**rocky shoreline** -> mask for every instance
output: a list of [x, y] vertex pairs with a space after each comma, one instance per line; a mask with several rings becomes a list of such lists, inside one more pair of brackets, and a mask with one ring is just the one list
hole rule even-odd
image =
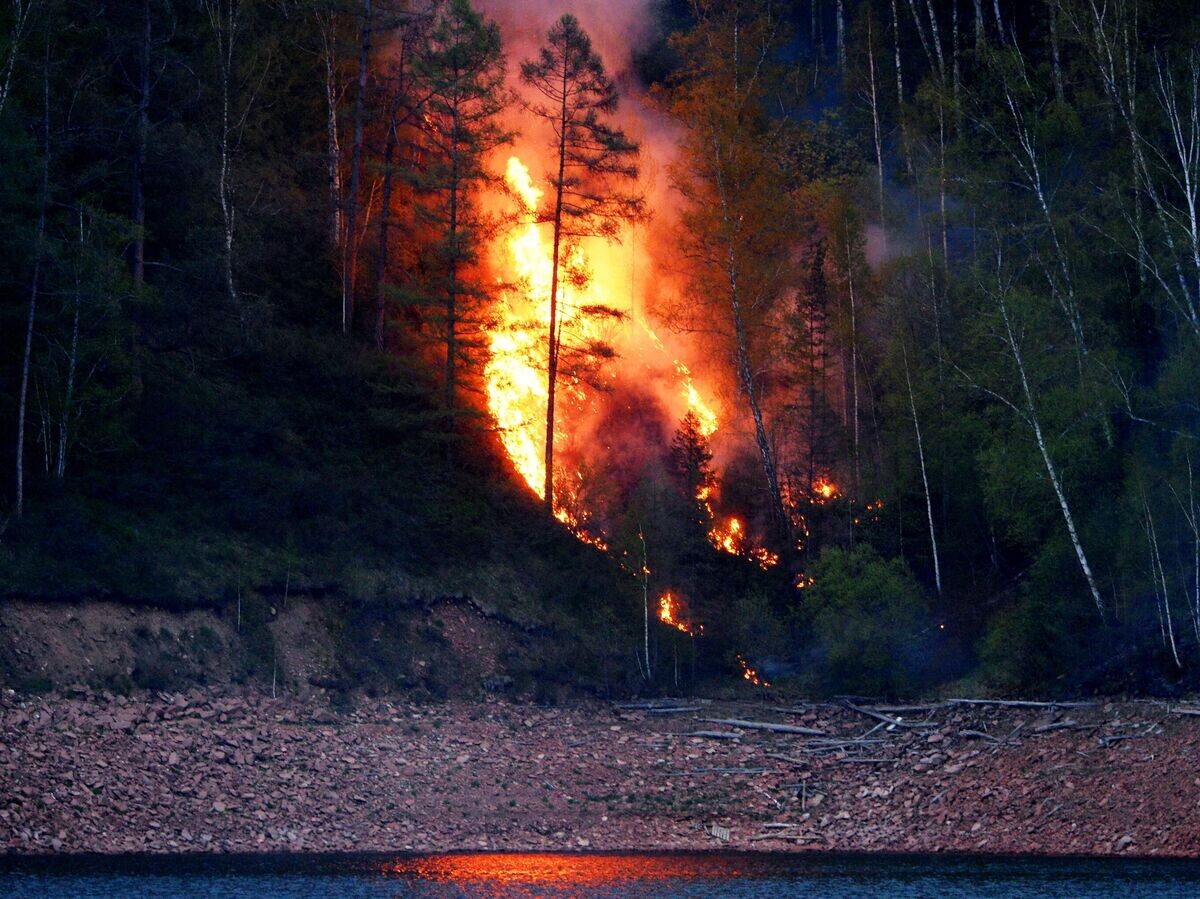
[[43, 697], [0, 696], [0, 850], [7, 853], [721, 849], [1200, 856], [1200, 717], [1161, 702], [1111, 703], [1071, 707], [1023, 707], [946, 703], [904, 709], [826, 704], [779, 707], [768, 701], [731, 703], [696, 700], [625, 705], [595, 703], [546, 708], [498, 700], [418, 705], [369, 699], [339, 711], [316, 699], [279, 698], [250, 691], [212, 690], [125, 698], [78, 689]]

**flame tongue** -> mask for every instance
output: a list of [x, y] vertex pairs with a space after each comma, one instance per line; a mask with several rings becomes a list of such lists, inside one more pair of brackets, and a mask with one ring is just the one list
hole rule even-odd
[[484, 376], [489, 408], [496, 421], [504, 447], [518, 472], [539, 497], [544, 496], [544, 437], [545, 407], [548, 393], [546, 372], [549, 292], [551, 272], [549, 260], [536, 223], [537, 207], [543, 192], [532, 183], [528, 170], [515, 156], [508, 160], [505, 181], [520, 201], [522, 222], [507, 241], [508, 260], [518, 285], [498, 307], [496, 322], [490, 333], [490, 357], [485, 367]]
[[703, 625], [693, 628], [691, 623], [683, 619], [680, 600], [668, 591], [660, 597], [658, 614], [659, 620], [681, 632], [691, 636], [703, 633]]

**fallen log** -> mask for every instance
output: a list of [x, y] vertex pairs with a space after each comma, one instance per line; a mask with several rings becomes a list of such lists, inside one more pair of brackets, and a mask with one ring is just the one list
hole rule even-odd
[[676, 707], [650, 707], [646, 709], [647, 713], [651, 715], [663, 715], [693, 712], [702, 710], [703, 706], [678, 706]]
[[700, 720], [710, 723], [750, 730], [761, 730], [771, 732], [812, 736], [825, 736], [824, 732], [816, 729], [772, 722], [764, 722], [739, 719], [721, 719], [705, 718]]
[[767, 768], [747, 768], [725, 767], [710, 767], [708, 768], [701, 768], [684, 771], [676, 771], [668, 772], [666, 776], [670, 777], [689, 776], [700, 774], [726, 774], [753, 775], [766, 773]]
[[786, 831], [782, 831], [772, 832], [768, 831], [747, 838], [747, 842], [755, 842], [769, 840], [777, 840], [788, 841], [798, 844], [816, 841], [820, 839], [820, 835], [808, 833], [804, 834]]
[[1189, 716], [1200, 716], [1200, 708], [1188, 707], [1182, 707], [1178, 706], [1172, 707], [1168, 706], [1167, 713]]
[[1062, 721], [1049, 723], [1037, 726], [1033, 728], [1033, 733], [1038, 734], [1042, 734], [1064, 729], [1073, 729], [1079, 726], [1074, 719], [1066, 719]]
[[1001, 744], [1003, 741], [995, 736], [982, 731], [969, 729], [959, 730], [959, 736], [964, 738], [983, 739], [995, 744]]
[[661, 699], [642, 700], [619, 703], [614, 703], [614, 708], [625, 710], [646, 710], [678, 706], [687, 701], [680, 698], [659, 698]]
[[785, 762], [797, 766], [806, 767], [810, 764], [810, 760], [806, 759], [800, 759], [787, 755], [776, 753], [764, 753], [765, 757]]
[[717, 731], [701, 730], [699, 731], [687, 732], [676, 734], [678, 736], [695, 737], [713, 739], [722, 739], [740, 741], [743, 735], [725, 731]]
[[1017, 700], [981, 699], [966, 699], [958, 698], [945, 700], [948, 704], [974, 706], [993, 706], [1013, 708], [1084, 708], [1096, 706], [1100, 704], [1092, 701], [1039, 701]]
[[846, 701], [843, 707], [890, 726], [896, 727], [916, 729], [934, 727], [934, 723], [929, 721], [911, 722], [885, 714], [876, 710], [858, 706]]

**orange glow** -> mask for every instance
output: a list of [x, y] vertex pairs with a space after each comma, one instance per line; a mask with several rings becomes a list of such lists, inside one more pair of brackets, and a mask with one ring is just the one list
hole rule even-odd
[[743, 678], [756, 686], [771, 687], [770, 683], [760, 677], [755, 669], [750, 666], [742, 656], [738, 653], [737, 659], [743, 670]]
[[[528, 167], [515, 155], [508, 159], [504, 179], [518, 206], [518, 223], [503, 243], [499, 263], [505, 278], [513, 287], [503, 291], [487, 334], [489, 355], [483, 370], [488, 409], [495, 421], [502, 444], [519, 475], [539, 498], [545, 496], [545, 434], [551, 279], [553, 275], [553, 248], [539, 223], [539, 211], [545, 192], [535, 184]], [[628, 273], [610, 264], [595, 267], [582, 246], [574, 244], [562, 248], [557, 310], [563, 331], [574, 345], [604, 340], [611, 316], [589, 314], [589, 310], [618, 309], [629, 302]], [[569, 471], [559, 471], [556, 460], [554, 515], [583, 541], [606, 550], [607, 541], [585, 530], [586, 510], [581, 509], [571, 488], [576, 479]], [[556, 390], [559, 411], [555, 421], [555, 447], [568, 445], [574, 415], [590, 397], [579, 379], [560, 369]], [[682, 403], [699, 418], [702, 435], [709, 436], [719, 427], [716, 413], [701, 395], [686, 364], [672, 360]], [[666, 347], [644, 322], [639, 322], [656, 349], [666, 355]]]
[[[732, 555], [741, 556], [752, 560], [766, 571], [779, 563], [779, 555], [763, 547], [754, 546], [749, 542], [740, 518], [730, 516], [723, 524], [716, 520], [709, 532], [709, 541], [717, 549]], [[703, 489], [704, 497], [697, 497], [705, 500], [705, 505], [710, 516], [715, 518], [711, 505], [707, 502], [708, 491]]]
[[832, 499], [839, 495], [839, 490], [836, 484], [831, 481], [822, 478], [816, 481], [813, 486], [814, 501], [818, 503]]
[[684, 619], [680, 600], [668, 591], [659, 598], [659, 607], [658, 614], [659, 620], [681, 632], [691, 636], [703, 633], [703, 626], [694, 629], [691, 623]]
[[476, 894], [479, 885], [496, 885], [507, 895], [578, 895], [577, 888], [609, 887], [624, 895], [631, 895], [648, 882], [702, 877], [727, 878], [740, 876], [739, 865], [725, 857], [706, 857], [702, 854], [625, 855], [580, 853], [464, 853], [401, 858], [383, 863], [379, 872], [385, 876], [407, 880], [471, 885], [470, 894]]
[[544, 444], [545, 408], [547, 397], [546, 370], [551, 264], [547, 248], [543, 247], [537, 220], [537, 211], [543, 192], [533, 184], [527, 168], [514, 156], [508, 160], [505, 181], [519, 201], [521, 222], [507, 240], [507, 258], [518, 288], [511, 301], [500, 304], [497, 322], [490, 334], [490, 355], [484, 374], [489, 409], [496, 421], [504, 447], [518, 472], [540, 498], [544, 495]]
[[[673, 364], [682, 387], [682, 395], [688, 410], [694, 414], [699, 422], [699, 433], [706, 438], [712, 436], [717, 430], [719, 426], [718, 416], [711, 406], [703, 399], [695, 386], [690, 369], [679, 360], [674, 360]], [[641, 322], [642, 328], [653, 344], [660, 352], [667, 354], [667, 349], [655, 333], [645, 322]]]

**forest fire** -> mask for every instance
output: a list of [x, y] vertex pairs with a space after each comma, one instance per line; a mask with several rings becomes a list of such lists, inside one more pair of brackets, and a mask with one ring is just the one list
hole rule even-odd
[[[539, 498], [545, 495], [545, 441], [552, 249], [541, 229], [540, 205], [545, 192], [535, 184], [528, 167], [515, 155], [507, 160], [505, 183], [519, 205], [518, 222], [503, 244], [501, 283], [508, 282], [488, 332], [489, 358], [483, 371], [488, 408], [496, 422], [504, 449], [522, 478]], [[627, 276], [608, 265], [598, 278], [591, 259], [579, 243], [566, 248], [559, 282], [559, 331], [564, 343], [581, 344], [608, 339], [611, 323], [625, 316], [631, 303], [626, 290], [612, 288]], [[711, 436], [720, 425], [716, 411], [703, 397], [688, 366], [676, 358], [640, 317], [637, 322], [661, 357], [660, 369], [670, 372], [677, 386], [679, 407], [695, 414], [703, 437]], [[555, 422], [555, 444], [570, 447], [572, 432], [588, 409], [589, 391], [580, 375], [560, 369], [557, 392], [560, 411]], [[554, 514], [583, 541], [603, 549], [606, 541], [587, 531], [575, 495], [575, 479], [555, 470]]]
[[709, 495], [707, 491], [701, 498], [704, 503], [714, 524], [709, 531], [709, 540], [713, 547], [728, 554], [747, 558], [752, 560], [766, 571], [778, 564], [779, 555], [763, 547], [753, 545], [748, 538], [741, 520], [737, 517], [729, 516], [723, 524], [719, 521], [707, 499]]
[[769, 687], [772, 685], [761, 677], [755, 669], [751, 667], [743, 657], [739, 653], [736, 657], [742, 670], [742, 678], [756, 686]]
[[505, 181], [520, 202], [522, 221], [506, 242], [508, 259], [517, 282], [517, 290], [509, 291], [508, 301], [499, 304], [496, 323], [490, 333], [490, 357], [484, 373], [489, 408], [496, 421], [505, 450], [519, 473], [539, 497], [543, 496], [545, 470], [542, 445], [547, 388], [545, 374], [547, 348], [545, 338], [549, 314], [550, 261], [537, 226], [537, 209], [543, 192], [533, 184], [527, 168], [514, 156], [508, 160]]
[[838, 496], [840, 491], [836, 484], [824, 478], [821, 478], [814, 482], [812, 489], [813, 497], [813, 501], [818, 504], [824, 501], [828, 501]]
[[695, 627], [683, 617], [682, 602], [669, 591], [659, 598], [658, 616], [660, 621], [689, 636], [695, 636], [703, 634], [703, 625]]

